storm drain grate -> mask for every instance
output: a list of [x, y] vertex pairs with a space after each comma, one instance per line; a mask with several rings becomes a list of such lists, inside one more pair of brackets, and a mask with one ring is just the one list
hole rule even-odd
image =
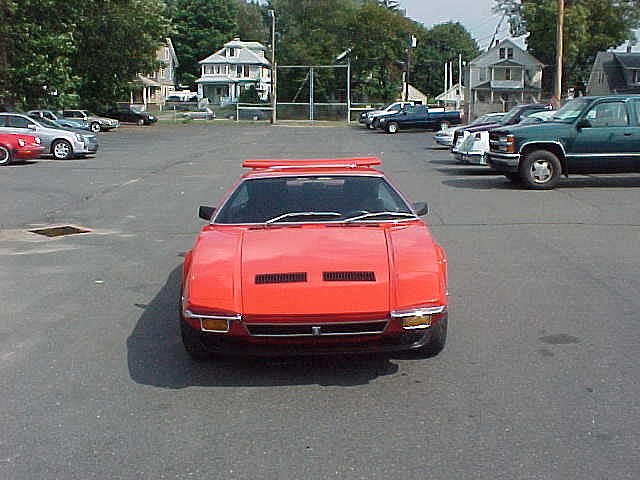
[[44, 228], [40, 228], [28, 230], [29, 232], [48, 237], [57, 237], [91, 232], [90, 229], [83, 228], [71, 225], [63, 225], [65, 226], [48, 227]]

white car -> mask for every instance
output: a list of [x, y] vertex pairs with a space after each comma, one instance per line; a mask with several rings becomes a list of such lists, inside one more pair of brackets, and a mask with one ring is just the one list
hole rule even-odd
[[[465, 136], [454, 154], [456, 158], [464, 163], [483, 165], [488, 165], [486, 155], [490, 149], [489, 136], [489, 130], [480, 131], [469, 133]], [[555, 112], [547, 110], [533, 113], [525, 117], [518, 123], [523, 124], [541, 123], [551, 118]]]
[[479, 126], [483, 124], [498, 122], [505, 114], [503, 113], [491, 113], [482, 115], [468, 125], [448, 127], [449, 128], [443, 128], [434, 135], [435, 142], [442, 146], [453, 147], [453, 140], [455, 132], [460, 129], [464, 129], [473, 126]]

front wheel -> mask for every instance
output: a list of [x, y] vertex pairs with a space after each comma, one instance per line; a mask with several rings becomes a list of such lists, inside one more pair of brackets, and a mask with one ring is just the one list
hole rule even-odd
[[428, 343], [418, 349], [414, 350], [417, 355], [427, 357], [433, 357], [439, 354], [443, 350], [446, 343], [448, 324], [448, 320], [446, 316], [430, 327], [431, 332], [430, 335], [430, 339]]
[[90, 129], [93, 133], [97, 133], [101, 131], [101, 127], [99, 123], [97, 122], [92, 122], [90, 125]]
[[11, 152], [7, 147], [0, 145], [0, 166], [8, 165], [13, 162], [12, 161], [12, 156]]
[[180, 319], [181, 336], [184, 348], [188, 355], [195, 361], [205, 361], [211, 358], [211, 353], [206, 349], [201, 340], [199, 333], [187, 324], [184, 320]]
[[389, 122], [386, 126], [386, 132], [390, 134], [394, 134], [397, 133], [398, 129], [398, 124], [395, 122]]
[[538, 150], [530, 153], [525, 156], [521, 162], [520, 167], [520, 176], [524, 185], [531, 189], [545, 190], [552, 189], [558, 184], [562, 169], [561, 164], [557, 156], [551, 152], [546, 150]]
[[55, 159], [60, 160], [65, 160], [71, 158], [73, 154], [73, 149], [71, 145], [68, 141], [64, 140], [55, 140], [52, 145], [52, 153]]
[[366, 125], [367, 127], [367, 129], [371, 129], [371, 130], [375, 129], [375, 126], [371, 123], [370, 123]]
[[143, 118], [139, 118], [136, 123], [138, 127], [139, 126], [144, 126], [145, 124], [145, 120]]

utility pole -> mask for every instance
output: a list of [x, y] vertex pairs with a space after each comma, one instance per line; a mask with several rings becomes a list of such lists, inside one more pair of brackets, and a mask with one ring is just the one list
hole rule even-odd
[[276, 50], [275, 23], [275, 10], [269, 10], [269, 14], [272, 18], [272, 65], [271, 82], [272, 96], [271, 94], [272, 102], [272, 114], [271, 123], [275, 124], [277, 120], [276, 106], [277, 104], [277, 70], [275, 58]]
[[417, 38], [413, 35], [411, 35], [408, 45], [408, 58], [405, 77], [405, 96], [404, 100], [407, 101], [409, 100], [409, 89], [410, 77], [411, 63], [412, 49], [416, 47], [417, 43]]
[[556, 63], [555, 82], [554, 95], [559, 103], [562, 96], [562, 84], [563, 62], [563, 38], [564, 16], [564, 0], [557, 0], [558, 8], [557, 30], [556, 41]]

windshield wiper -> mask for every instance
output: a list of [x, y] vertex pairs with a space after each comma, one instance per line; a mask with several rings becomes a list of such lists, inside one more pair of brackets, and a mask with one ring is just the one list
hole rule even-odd
[[397, 216], [409, 218], [418, 218], [414, 214], [410, 213], [402, 212], [395, 212], [385, 211], [383, 212], [373, 212], [364, 214], [349, 218], [343, 221], [346, 223], [352, 222], [358, 220], [375, 217], [380, 216]]
[[271, 224], [277, 222], [282, 219], [291, 217], [308, 216], [320, 216], [327, 217], [342, 216], [342, 214], [335, 212], [289, 212], [270, 219], [264, 222], [266, 224]]

